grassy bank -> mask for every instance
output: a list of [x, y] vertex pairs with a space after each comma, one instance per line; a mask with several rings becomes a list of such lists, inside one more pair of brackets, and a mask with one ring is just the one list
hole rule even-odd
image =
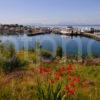
[[[3, 100], [21, 100], [19, 99], [26, 100], [99, 100], [100, 96], [100, 74], [99, 76], [100, 70], [100, 66], [85, 66], [78, 64], [71, 64], [65, 63], [62, 61], [55, 60], [55, 61], [49, 63], [47, 62], [42, 62], [38, 64], [29, 64], [27, 67], [27, 69], [21, 70], [17, 70], [13, 72], [8, 74], [4, 74], [2, 71], [0, 74], [0, 99]], [[67, 85], [68, 87], [70, 83], [72, 84], [70, 88], [73, 90], [68, 91]], [[79, 80], [75, 83], [74, 84], [73, 80], [79, 78]]]
[[[50, 60], [42, 60], [41, 57], [42, 56], [47, 58], [52, 56], [51, 52], [37, 50], [37, 51], [32, 50], [28, 51], [29, 52], [25, 51], [16, 52], [13, 46], [11, 45], [1, 44], [0, 47], [0, 100], [99, 100], [100, 96], [100, 74], [99, 76], [100, 70], [100, 63], [95, 61], [98, 64], [93, 63], [91, 64], [88, 58], [86, 61], [88, 62], [87, 64], [84, 60], [84, 63], [80, 62], [77, 60], [73, 59], [69, 59], [65, 57], [62, 57], [61, 52], [62, 50], [59, 48], [57, 51], [57, 56], [60, 56]], [[98, 57], [98, 61], [100, 60]]]

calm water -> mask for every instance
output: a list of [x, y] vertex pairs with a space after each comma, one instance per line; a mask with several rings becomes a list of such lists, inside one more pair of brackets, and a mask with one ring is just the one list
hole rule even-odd
[[65, 36], [50, 34], [52, 35], [43, 35], [28, 37], [27, 35], [15, 36], [0, 36], [0, 40], [3, 42], [12, 42], [15, 46], [16, 50], [20, 50], [24, 48], [24, 49], [29, 50], [27, 49], [35, 48], [35, 44], [38, 42], [41, 44], [41, 48], [43, 48], [50, 51], [55, 55], [56, 48], [59, 46], [63, 48], [63, 55], [69, 55], [71, 56], [76, 55], [83, 56], [81, 55], [89, 56], [93, 56], [100, 57], [100, 41], [98, 41], [91, 39], [83, 37], [73, 37]]

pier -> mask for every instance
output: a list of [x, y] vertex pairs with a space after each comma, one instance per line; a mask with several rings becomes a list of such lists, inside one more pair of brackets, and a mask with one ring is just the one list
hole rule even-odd
[[85, 33], [80, 34], [86, 37], [94, 39], [100, 41], [100, 35], [88, 33], [83, 32]]
[[66, 33], [61, 33], [61, 35], [76, 36], [82, 36], [86, 37], [97, 40], [98, 41], [100, 41], [100, 35], [99, 35], [92, 33], [80, 32], [77, 32], [73, 33], [68, 33], [64, 34]]
[[40, 32], [38, 33], [28, 33], [27, 36], [33, 36], [42, 35], [49, 34], [51, 33]]

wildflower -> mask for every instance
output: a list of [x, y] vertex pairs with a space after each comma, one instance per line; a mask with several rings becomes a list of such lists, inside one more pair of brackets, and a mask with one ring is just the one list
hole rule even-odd
[[42, 74], [44, 73], [44, 71], [42, 67], [39, 68], [39, 73]]
[[72, 70], [72, 66], [70, 65], [68, 65], [67, 70]]
[[67, 91], [69, 96], [70, 95], [74, 95], [75, 93], [75, 89], [72, 89], [70, 85], [69, 87], [68, 84], [65, 88]]
[[69, 95], [75, 95], [75, 89], [70, 89], [68, 92]]
[[61, 67], [59, 70], [59, 71], [62, 75], [66, 70], [66, 68], [65, 67]]
[[76, 82], [80, 82], [80, 76], [76, 77], [75, 77], [73, 81]]
[[56, 72], [55, 74], [55, 78], [56, 80], [60, 80], [61, 76], [61, 73], [60, 72]]
[[48, 81], [49, 84], [54, 84], [56, 82], [54, 80], [50, 79]]
[[46, 71], [46, 72], [50, 74], [52, 71], [52, 69], [51, 68], [47, 68]]
[[72, 77], [70, 76], [68, 76], [68, 80], [71, 81], [72, 79]]
[[45, 72], [50, 73], [51, 73], [52, 69], [51, 68], [47, 68]]
[[32, 71], [33, 73], [38, 72], [39, 69], [37, 68], [33, 68]]
[[67, 70], [68, 74], [71, 74], [72, 70], [73, 70], [71, 65], [68, 65]]
[[65, 88], [65, 90], [69, 91], [70, 90], [70, 86], [66, 85]]
[[39, 72], [40, 74], [49, 73], [51, 72], [51, 69], [49, 68], [40, 67], [39, 70]]
[[70, 86], [75, 87], [75, 83], [73, 81], [72, 83], [71, 81]]

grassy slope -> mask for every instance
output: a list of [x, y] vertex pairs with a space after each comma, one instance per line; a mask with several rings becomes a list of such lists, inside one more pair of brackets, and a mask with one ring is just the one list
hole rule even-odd
[[[36, 94], [35, 96], [36, 88], [35, 90], [36, 83], [34, 79], [37, 76], [35, 75], [34, 77], [33, 71], [32, 73], [31, 68], [34, 68], [35, 65], [30, 65], [32, 66], [29, 66], [27, 70], [15, 72], [11, 73], [7, 75], [5, 75], [2, 73], [1, 72], [0, 79], [0, 99], [3, 100], [15, 100], [16, 97], [18, 100], [22, 99], [23, 100], [36, 100]], [[81, 82], [82, 86], [79, 90], [81, 91], [81, 94], [79, 94], [79, 98], [81, 98], [81, 100], [90, 100], [91, 97], [91, 100], [99, 100], [100, 94], [100, 74], [99, 76], [100, 70], [100, 66], [86, 66], [75, 64], [72, 65], [75, 66], [76, 72], [80, 74], [81, 78]], [[48, 67], [52, 66], [52, 68], [57, 69], [55, 68], [60, 67], [60, 65], [65, 66], [65, 65], [68, 66], [64, 63], [59, 64], [59, 67], [57, 63], [54, 62], [52, 63], [47, 64], [49, 63], [42, 63], [41, 66]]]
[[[37, 100], [36, 89], [36, 84], [37, 86], [36, 79], [35, 79], [38, 75], [33, 73], [32, 70], [34, 68], [38, 66], [41, 67], [49, 67], [55, 70], [62, 66], [66, 66], [67, 68], [68, 63], [61, 60], [55, 60], [54, 62], [48, 63], [42, 63], [44, 62], [37, 63], [37, 65], [30, 63], [25, 70], [18, 71], [5, 75], [1, 70], [0, 77], [0, 100]], [[71, 65], [75, 68], [75, 72], [80, 75], [81, 79], [80, 85], [82, 86], [77, 89], [80, 91], [80, 92], [81, 93], [74, 97], [74, 100], [99, 100], [100, 96], [100, 66], [88, 66], [77, 64], [73, 64]], [[22, 59], [24, 59], [24, 56], [23, 52], [21, 52], [17, 55]], [[29, 54], [29, 57], [31, 60], [34, 55], [35, 54]], [[42, 77], [40, 75], [40, 79], [44, 81]], [[65, 82], [65, 79], [63, 79], [63, 82]]]

